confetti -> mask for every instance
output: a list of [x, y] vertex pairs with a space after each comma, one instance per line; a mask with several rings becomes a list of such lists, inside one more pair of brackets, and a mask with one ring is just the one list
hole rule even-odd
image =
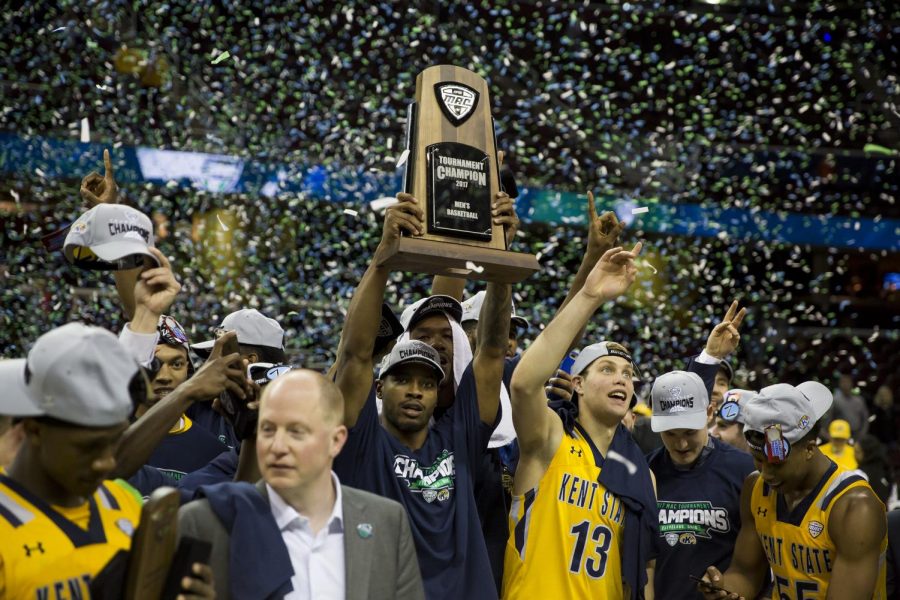
[[382, 211], [398, 202], [397, 197], [383, 197], [377, 199], [370, 202], [370, 208], [374, 211]]
[[53, 33], [54, 33], [66, 30], [66, 28], [65, 26], [61, 26], [54, 29], [50, 32]]
[[342, 213], [353, 216], [358, 216], [358, 212], [356, 210], [350, 209], [344, 209]]
[[[75, 184], [93, 169], [102, 173], [101, 143], [111, 149], [122, 194], [155, 219], [158, 242], [175, 261], [184, 289], [176, 304], [185, 325], [201, 337], [234, 307], [255, 307], [283, 323], [289, 355], [298, 363], [324, 369], [331, 365], [349, 300], [381, 235], [382, 212], [400, 186], [406, 119], [418, 72], [434, 63], [459, 64], [489, 81], [497, 140], [517, 178], [521, 223], [514, 246], [539, 255], [543, 271], [514, 287], [518, 309], [533, 323], [530, 339], [554, 316], [587, 247], [584, 200], [569, 190], [594, 189], [599, 206], [631, 219], [619, 240], [624, 246], [643, 239], [657, 250], [622, 304], [607, 307], [589, 326], [584, 340], [607, 335], [623, 341], [657, 374], [679, 366], [737, 292], [750, 307], [736, 358], [749, 386], [762, 387], [802, 372], [830, 384], [839, 365], [851, 365], [872, 391], [900, 369], [897, 311], [885, 283], [860, 265], [891, 265], [898, 247], [868, 248], [879, 232], [893, 235], [900, 213], [897, 145], [892, 135], [898, 118], [895, 35], [889, 2], [868, 1], [853, 15], [826, 7], [811, 18], [798, 6], [778, 5], [777, 19], [766, 4], [724, 13], [702, 3], [680, 12], [663, 3], [520, 3], [445, 3], [438, 29], [433, 10], [412, 3], [402, 9], [349, 0], [336, 11], [303, 11], [268, 0], [257, 11], [244, 1], [222, 14], [184, 0], [140, 12], [140, 29], [156, 35], [130, 38], [126, 53], [109, 46], [105, 24], [128, 22], [127, 3], [105, 3], [82, 25], [83, 7], [73, 0], [60, 0], [43, 20], [69, 23], [74, 35], [32, 35], [35, 30], [69, 33], [60, 26], [16, 18], [3, 22], [9, 57], [0, 66], [11, 99], [0, 107], [6, 181], [0, 207], [17, 211], [16, 226], [7, 228], [0, 319], [0, 356], [21, 356], [41, 332], [75, 318], [121, 330], [120, 309], [108, 281], [48, 256], [34, 241], [73, 221], [81, 209]], [[135, 147], [194, 151], [195, 171], [143, 180]], [[393, 273], [384, 296], [396, 310], [428, 291], [430, 278]], [[76, 149], [83, 117], [96, 144]], [[854, 277], [861, 276], [865, 304], [857, 302]], [[825, 27], [854, 33], [824, 39]], [[652, 209], [652, 218], [631, 213], [637, 206]], [[228, 233], [210, 214], [221, 209]], [[217, 70], [202, 69], [226, 53]]]
[[81, 143], [90, 143], [90, 129], [89, 120], [86, 116], [80, 120], [80, 139]]
[[217, 212], [216, 214], [216, 218], [223, 231], [228, 231], [230, 230], [228, 226], [223, 222], [219, 214]]
[[409, 149], [404, 149], [398, 158], [396, 162], [396, 168], [402, 167], [407, 161], [410, 153]]
[[465, 268], [471, 272], [480, 273], [484, 272], [484, 267], [476, 264], [471, 261], [466, 261]]
[[866, 152], [882, 154], [888, 155], [892, 155], [896, 154], [896, 152], [886, 147], [875, 144], [869, 143], [864, 146], [863, 150]]
[[211, 64], [215, 65], [227, 59], [231, 56], [229, 52], [230, 51], [224, 51], [211, 61]]
[[636, 207], [631, 210], [631, 214], [633, 215], [645, 213], [649, 212], [649, 208], [647, 207]]

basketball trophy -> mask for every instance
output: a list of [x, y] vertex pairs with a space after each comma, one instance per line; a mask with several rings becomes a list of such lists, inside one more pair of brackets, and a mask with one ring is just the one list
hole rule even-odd
[[408, 155], [404, 177], [404, 191], [419, 199], [425, 214], [426, 232], [420, 236], [402, 236], [384, 263], [393, 269], [505, 283], [519, 282], [541, 268], [534, 255], [508, 251], [503, 226], [492, 224], [491, 206], [500, 188], [499, 165], [488, 89], [485, 80], [472, 71], [459, 67], [442, 65], [428, 68], [417, 76], [415, 100], [408, 107], [406, 150]]

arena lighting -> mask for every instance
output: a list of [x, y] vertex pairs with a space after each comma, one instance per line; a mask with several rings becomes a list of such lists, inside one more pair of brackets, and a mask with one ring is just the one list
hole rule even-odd
[[147, 180], [175, 181], [189, 180], [194, 187], [213, 192], [229, 193], [236, 191], [244, 168], [244, 161], [236, 157], [192, 152], [186, 152], [137, 147], [136, 154], [142, 175]]

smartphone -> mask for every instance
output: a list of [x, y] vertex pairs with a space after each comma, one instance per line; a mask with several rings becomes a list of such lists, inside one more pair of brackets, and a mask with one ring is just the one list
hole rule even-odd
[[571, 369], [578, 355], [578, 351], [572, 351], [562, 360], [559, 366], [559, 370], [565, 371], [567, 373], [571, 374]]
[[240, 350], [236, 334], [234, 337], [224, 343], [222, 349], [222, 356], [227, 356], [231, 354], [238, 353]]
[[193, 564], [198, 563], [209, 564], [212, 548], [209, 542], [186, 536], [181, 539], [173, 557], [171, 565], [169, 569], [163, 594], [161, 598], [165, 600], [175, 599], [181, 592], [181, 580], [187, 576], [193, 576]]
[[690, 579], [702, 585], [712, 592], [723, 592], [727, 594], [732, 594], [729, 591], [699, 577], [693, 575], [689, 575]]

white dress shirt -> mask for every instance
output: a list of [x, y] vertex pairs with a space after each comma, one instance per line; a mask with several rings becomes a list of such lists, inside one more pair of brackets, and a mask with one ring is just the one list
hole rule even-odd
[[312, 532], [308, 518], [300, 514], [283, 500], [273, 488], [266, 484], [272, 514], [280, 530], [288, 551], [294, 572], [292, 579], [293, 591], [285, 596], [285, 600], [343, 600], [345, 596], [345, 570], [344, 533], [342, 513], [342, 497], [339, 479], [332, 470], [331, 474], [336, 496], [332, 512], [324, 527], [316, 535]]

